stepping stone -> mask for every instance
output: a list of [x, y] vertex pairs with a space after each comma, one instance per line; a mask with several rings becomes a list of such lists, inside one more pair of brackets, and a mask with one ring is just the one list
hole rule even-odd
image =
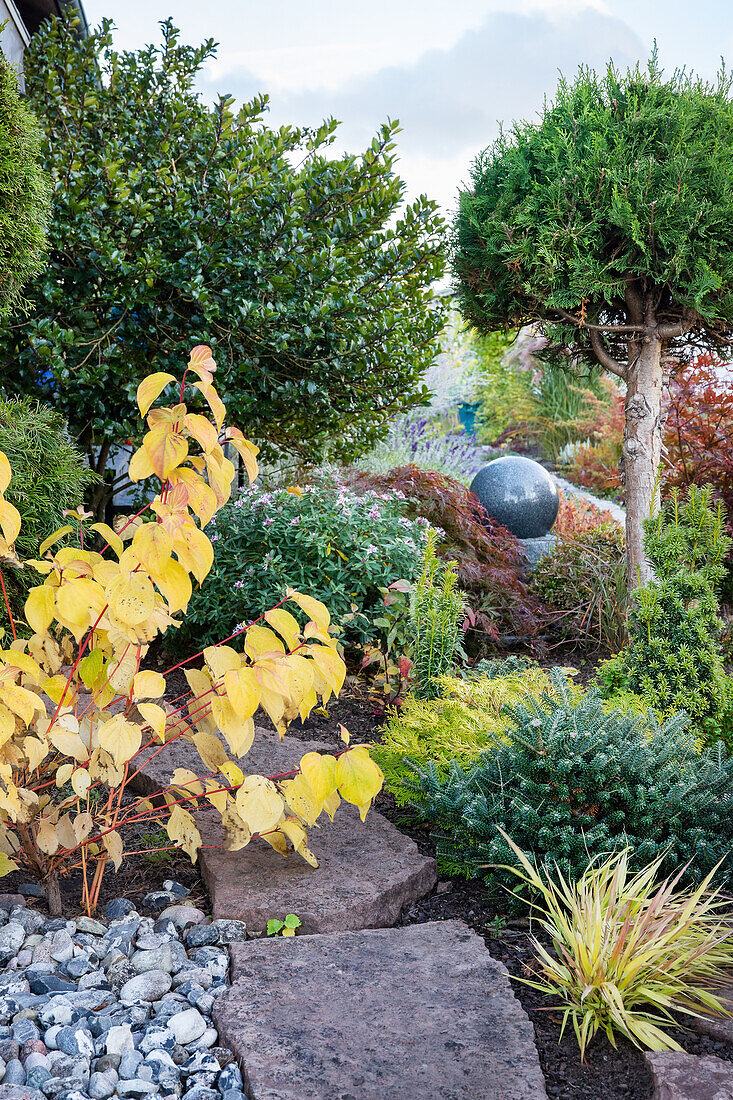
[[651, 1069], [654, 1085], [652, 1100], [733, 1100], [733, 1064], [712, 1055], [699, 1056], [685, 1053], [671, 1052], [645, 1052], [644, 1056]]
[[490, 955], [481, 939], [460, 921], [451, 920], [397, 928], [245, 942], [231, 945], [233, 986], [215, 1001], [214, 1020], [222, 1045], [234, 1051], [244, 1072], [246, 1094], [255, 1100], [438, 1100], [548, 1100], [530, 1021], [514, 995], [505, 967]]
[[[324, 814], [320, 824], [308, 830], [309, 844], [320, 865], [315, 870], [293, 852], [285, 859], [259, 838], [240, 851], [230, 853], [218, 847], [224, 838], [219, 816], [213, 809], [202, 810], [196, 817], [205, 846], [199, 856], [202, 875], [212, 898], [213, 917], [243, 920], [250, 931], [265, 931], [269, 919], [295, 913], [301, 920], [304, 933], [321, 933], [339, 930], [388, 927], [396, 923], [402, 910], [430, 891], [437, 881], [436, 861], [421, 854], [415, 843], [373, 809], [362, 824], [355, 807], [342, 803], [332, 824]], [[327, 751], [333, 746], [286, 737], [282, 742], [276, 734], [259, 728], [251, 750], [239, 763], [245, 772], [278, 776], [296, 768], [301, 757], [309, 751]], [[201, 773], [202, 765], [194, 748], [184, 741], [175, 741], [142, 771], [140, 789], [149, 796], [167, 785], [174, 769], [182, 766]]]

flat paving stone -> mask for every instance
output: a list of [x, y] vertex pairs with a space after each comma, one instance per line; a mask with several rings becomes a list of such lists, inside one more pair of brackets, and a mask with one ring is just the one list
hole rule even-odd
[[650, 1067], [654, 1083], [653, 1100], [733, 1100], [733, 1064], [712, 1055], [699, 1056], [685, 1053], [671, 1052], [645, 1052], [645, 1058]]
[[[355, 807], [342, 803], [332, 824], [324, 814], [320, 825], [309, 829], [309, 845], [320, 865], [315, 870], [293, 852], [285, 859], [259, 838], [240, 851], [228, 852], [219, 847], [224, 835], [215, 810], [203, 810], [196, 816], [205, 847], [199, 855], [202, 875], [212, 898], [213, 917], [240, 919], [253, 931], [265, 931], [268, 919], [294, 913], [301, 919], [303, 932], [314, 933], [390, 926], [396, 923], [402, 910], [430, 891], [437, 880], [436, 861], [421, 854], [415, 843], [373, 809], [362, 823]], [[296, 768], [301, 757], [309, 751], [327, 751], [333, 746], [286, 737], [282, 742], [276, 734], [259, 728], [252, 749], [239, 763], [245, 772], [277, 776]], [[193, 746], [179, 740], [157, 756], [141, 774], [140, 789], [149, 796], [167, 785], [175, 767], [202, 768]]]
[[499, 1100], [548, 1100], [531, 1023], [513, 993], [505, 967], [490, 955], [481, 939], [461, 921], [452, 920], [387, 929], [251, 941], [231, 945], [233, 986], [216, 1000], [213, 1016], [223, 1045], [236, 1052], [251, 1100]]

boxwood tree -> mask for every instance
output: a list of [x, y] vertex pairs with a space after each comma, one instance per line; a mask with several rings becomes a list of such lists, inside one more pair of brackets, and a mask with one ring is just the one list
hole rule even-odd
[[362, 155], [328, 156], [337, 125], [332, 119], [314, 129], [270, 128], [263, 120], [268, 100], [259, 96], [235, 111], [230, 96], [209, 105], [195, 90], [198, 74], [215, 49], [212, 40], [197, 48], [184, 46], [170, 20], [162, 24], [162, 43], [133, 52], [114, 51], [109, 20], [82, 43], [64, 21], [48, 21], [30, 46], [26, 75], [28, 94], [44, 124], [46, 156], [54, 187], [49, 266], [33, 284], [35, 313], [1, 342], [0, 355], [13, 366], [12, 385], [57, 404], [98, 471], [107, 466], [110, 446], [138, 433], [129, 411], [136, 386], [151, 366], [165, 372], [193, 342], [212, 345], [219, 367], [218, 384], [237, 423], [260, 444], [316, 457], [331, 440], [341, 454], [370, 446], [394, 411], [422, 400], [420, 381], [442, 321], [430, 287], [443, 270], [444, 228], [435, 204], [424, 197], [403, 206], [404, 185], [393, 169], [395, 124], [387, 123]]
[[723, 71], [713, 86], [681, 71], [665, 79], [654, 53], [647, 68], [619, 73], [611, 64], [602, 76], [582, 68], [573, 84], [561, 79], [555, 99], [536, 123], [517, 122], [477, 159], [456, 220], [454, 261], [462, 309], [482, 332], [534, 323], [550, 338], [550, 348], [572, 361], [599, 364], [626, 383], [622, 476], [625, 482], [629, 574], [632, 585], [648, 578], [650, 569], [643, 550], [643, 519], [658, 508], [663, 413], [661, 403], [664, 370], [671, 362], [702, 348], [727, 354], [733, 339], [733, 105], [730, 100], [731, 78]]

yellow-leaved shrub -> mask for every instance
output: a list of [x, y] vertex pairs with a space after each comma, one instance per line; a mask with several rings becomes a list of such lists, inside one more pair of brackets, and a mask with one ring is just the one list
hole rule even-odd
[[[59, 877], [79, 868], [83, 875], [83, 905], [94, 908], [107, 862], [118, 868], [124, 856], [123, 826], [162, 816], [170, 840], [195, 860], [202, 842], [192, 810], [208, 802], [221, 816], [227, 849], [239, 849], [259, 835], [285, 856], [292, 849], [315, 866], [305, 833], [324, 812], [332, 818], [342, 799], [357, 806], [363, 819], [384, 778], [365, 747], [346, 748], [338, 757], [307, 753], [292, 777], [246, 776], [232, 758], [245, 756], [255, 737], [254, 714], [262, 707], [282, 736], [290, 722], [340, 691], [346, 674], [323, 603], [290, 589], [278, 606], [239, 632], [243, 651], [222, 643], [205, 649], [203, 668], [185, 668], [190, 693], [174, 707], [165, 705], [166, 675], [141, 667], [151, 641], [181, 621], [192, 593], [192, 578], [201, 585], [213, 563], [213, 548], [204, 528], [229, 497], [236, 469], [226, 454], [227, 445], [238, 452], [251, 481], [257, 474], [256, 448], [236, 428], [224, 427], [225, 408], [213, 385], [214, 360], [208, 346], [194, 348], [180, 384], [175, 406], [150, 408], [175, 378], [169, 373], [153, 373], [138, 386], [138, 406], [149, 427], [129, 466], [132, 480], [157, 478], [161, 489], [147, 507], [117, 532], [78, 509], [67, 524], [39, 546], [38, 559], [24, 563], [45, 578], [29, 594], [24, 610], [31, 638], [15, 638], [0, 654], [0, 875], [20, 866], [45, 884], [52, 911], [60, 907]], [[179, 738], [193, 744], [203, 764], [201, 775], [179, 768], [157, 802], [130, 796], [130, 785], [148, 757]], [[20, 565], [13, 546], [20, 529], [20, 514], [3, 496], [13, 476], [7, 458], [0, 453], [0, 562]], [[190, 386], [206, 401], [212, 417], [189, 411], [183, 397]], [[287, 606], [306, 614], [304, 627]]]

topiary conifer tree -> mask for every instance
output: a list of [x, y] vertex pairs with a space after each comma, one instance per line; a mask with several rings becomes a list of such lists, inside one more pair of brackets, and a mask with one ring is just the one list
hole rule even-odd
[[19, 94], [17, 75], [4, 56], [0, 53], [0, 317], [4, 318], [13, 310], [23, 306], [22, 290], [27, 281], [41, 269], [50, 209], [50, 187], [41, 163], [41, 131], [33, 114]]
[[681, 70], [665, 79], [654, 52], [645, 71], [638, 67], [621, 74], [611, 63], [603, 76], [582, 67], [573, 83], [561, 79], [554, 102], [548, 103], [538, 123], [516, 122], [475, 160], [470, 187], [461, 194], [454, 236], [454, 265], [460, 305], [468, 320], [482, 332], [534, 323], [550, 340], [550, 354], [564, 355], [571, 364], [599, 364], [626, 383], [624, 444], [621, 463], [627, 506], [627, 548], [631, 586], [649, 579], [651, 570], [644, 553], [643, 519], [659, 509], [658, 479], [663, 423], [661, 400], [665, 365], [695, 349], [727, 354], [733, 340], [733, 104], [730, 97], [733, 78], [723, 70], [712, 86]]

